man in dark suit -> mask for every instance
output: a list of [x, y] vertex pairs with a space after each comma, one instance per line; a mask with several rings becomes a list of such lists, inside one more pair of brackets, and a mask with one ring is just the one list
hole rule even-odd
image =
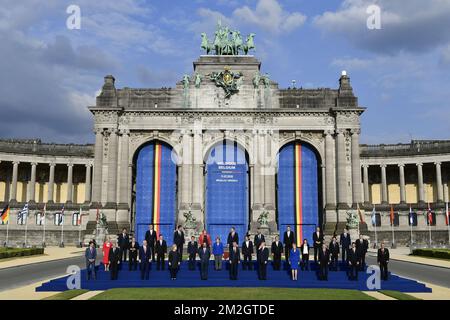
[[120, 235], [119, 233], [118, 240], [118, 242], [119, 248], [121, 252], [121, 262], [123, 262], [127, 260], [127, 252], [129, 245], [130, 240], [129, 239], [129, 235], [127, 234], [127, 230], [125, 227]]
[[292, 244], [295, 243], [295, 235], [290, 226], [287, 226], [287, 228], [285, 232], [284, 233], [283, 241], [285, 252], [285, 257], [286, 261], [289, 261], [289, 257], [290, 251], [292, 248]]
[[235, 230], [235, 227], [232, 227], [228, 235], [227, 239], [227, 243], [229, 251], [233, 248], [233, 244], [234, 242], [239, 243], [239, 238], [238, 234]]
[[320, 229], [320, 227], [317, 227], [315, 232], [313, 234], [314, 253], [314, 261], [317, 263], [318, 254], [321, 249], [322, 249], [323, 241], [324, 239], [323, 234]]
[[320, 268], [319, 275], [319, 280], [323, 280], [327, 281], [328, 279], [328, 267], [330, 259], [330, 253], [325, 244], [324, 245], [323, 243], [322, 248], [319, 252], [319, 264]]
[[195, 236], [191, 236], [191, 241], [189, 241], [187, 250], [189, 255], [189, 270], [195, 270], [195, 265], [196, 257], [198, 250], [198, 245], [196, 241], [195, 240]]
[[134, 271], [137, 270], [137, 264], [139, 249], [139, 245], [135, 238], [133, 236], [132, 240], [129, 245], [129, 271], [134, 270]]
[[165, 255], [167, 252], [167, 244], [162, 234], [160, 234], [159, 239], [156, 243], [155, 246], [156, 255], [157, 263], [157, 270], [165, 270]]
[[255, 235], [253, 243], [256, 249], [257, 250], [258, 250], [262, 242], [265, 242], [265, 238], [263, 234], [262, 235], [260, 229], [258, 229], [257, 232], [257, 234]]
[[238, 265], [240, 262], [240, 251], [238, 247], [237, 242], [233, 242], [232, 246], [229, 252], [230, 273], [230, 280], [237, 280], [238, 270]]
[[185, 237], [183, 229], [181, 225], [178, 225], [177, 230], [175, 230], [174, 234], [173, 243], [177, 245], [177, 251], [179, 255], [180, 262], [182, 261], [183, 247], [183, 246], [185, 242]]
[[152, 260], [152, 254], [151, 250], [148, 245], [146, 240], [143, 240], [143, 244], [142, 245], [139, 249], [139, 258], [141, 273], [141, 280], [147, 280], [149, 279], [149, 275], [150, 267]]
[[331, 258], [330, 270], [338, 271], [338, 258], [340, 249], [337, 240], [336, 236], [333, 236], [331, 243], [330, 241], [329, 250]]
[[350, 234], [349, 234], [347, 229], [344, 229], [342, 234], [340, 236], [340, 243], [342, 251], [342, 262], [346, 262], [346, 256], [351, 244], [351, 239]]
[[361, 271], [363, 271], [365, 266], [365, 260], [366, 254], [368, 250], [368, 242], [365, 238], [364, 240], [363, 237], [360, 233], [359, 238], [360, 239], [357, 239], [355, 243], [359, 258], [359, 266]]
[[109, 268], [111, 276], [111, 280], [117, 280], [118, 278], [118, 266], [120, 265], [121, 261], [121, 252], [119, 248], [117, 246], [116, 242], [113, 242], [112, 247], [109, 252], [109, 253], [108, 257], [110, 266]]
[[155, 259], [155, 246], [157, 238], [157, 235], [154, 229], [153, 225], [149, 225], [149, 230], [146, 231], [145, 238], [150, 249], [151, 250], [152, 258], [153, 262]]
[[87, 280], [91, 280], [91, 275], [95, 281], [96, 277], [95, 265], [97, 253], [93, 242], [91, 241], [90, 240], [89, 245], [89, 246], [85, 251], [86, 266], [87, 272]]
[[258, 272], [259, 280], [267, 280], [267, 265], [269, 257], [269, 249], [266, 247], [265, 242], [262, 242], [259, 249], [258, 250], [257, 258], [258, 262]]
[[252, 242], [249, 235], [247, 235], [245, 240], [242, 244], [242, 252], [244, 261], [243, 264], [243, 270], [251, 270], [253, 269], [252, 262], [252, 255], [254, 251]]
[[210, 256], [211, 254], [206, 242], [203, 242], [203, 244], [198, 253], [199, 255], [200, 260], [201, 278], [203, 280], [207, 280], [208, 276], [208, 271]]
[[349, 279], [352, 280], [357, 280], [358, 278], [358, 269], [359, 261], [358, 252], [356, 249], [355, 241], [351, 244], [351, 248], [348, 252], [347, 260], [349, 267]]
[[377, 261], [380, 267], [381, 277], [382, 280], [388, 280], [388, 263], [390, 258], [389, 251], [385, 246], [384, 242], [381, 242], [381, 246], [378, 250], [377, 257]]
[[279, 240], [279, 236], [276, 236], [274, 241], [271, 246], [271, 250], [273, 261], [273, 269], [277, 271], [280, 270], [281, 264], [281, 258], [283, 250], [283, 245]]

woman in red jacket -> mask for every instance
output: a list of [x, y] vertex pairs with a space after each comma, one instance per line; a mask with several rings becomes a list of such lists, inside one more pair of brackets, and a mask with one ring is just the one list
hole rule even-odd
[[203, 230], [200, 236], [199, 237], [199, 242], [198, 242], [200, 247], [202, 246], [205, 241], [206, 243], [209, 248], [212, 244], [210, 235], [205, 231], [207, 230]]
[[112, 244], [109, 239], [110, 238], [106, 237], [104, 242], [102, 250], [103, 252], [103, 261], [102, 261], [105, 268], [105, 271], [109, 271], [109, 252], [112, 246]]

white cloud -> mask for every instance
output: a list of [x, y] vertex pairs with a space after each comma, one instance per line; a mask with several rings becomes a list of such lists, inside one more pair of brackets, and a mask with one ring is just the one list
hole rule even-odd
[[450, 66], [450, 45], [449, 45], [444, 48], [443, 48], [441, 52], [441, 56], [440, 61], [442, 65], [446, 66]]
[[282, 32], [289, 32], [303, 25], [307, 19], [306, 16], [299, 12], [289, 12], [284, 10], [277, 0], [259, 0], [254, 10], [247, 6], [235, 9], [233, 13], [233, 17], [244, 23], [255, 25], [265, 30], [276, 34]]
[[[337, 11], [328, 11], [314, 18], [313, 23], [327, 34], [337, 34], [343, 36], [357, 47], [371, 51], [385, 53], [396, 53], [401, 51], [422, 52], [450, 43], [450, 18], [450, 0], [408, 0], [406, 4], [405, 0], [345, 0]], [[366, 11], [369, 6], [375, 4], [381, 7], [381, 30], [368, 30], [367, 25], [367, 20], [370, 15]]]

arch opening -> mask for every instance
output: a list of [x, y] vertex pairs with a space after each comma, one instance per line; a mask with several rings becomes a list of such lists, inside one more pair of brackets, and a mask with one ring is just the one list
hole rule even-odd
[[208, 151], [205, 167], [205, 225], [210, 234], [214, 237], [219, 236], [222, 241], [226, 241], [230, 228], [234, 226], [241, 240], [248, 231], [249, 219], [249, 174], [248, 155], [245, 149], [236, 142], [228, 140], [223, 140]]

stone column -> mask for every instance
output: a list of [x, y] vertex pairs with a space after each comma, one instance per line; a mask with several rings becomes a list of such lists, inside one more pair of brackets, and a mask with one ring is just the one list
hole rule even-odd
[[437, 201], [438, 203], [442, 203], [444, 198], [443, 189], [442, 179], [441, 170], [441, 163], [439, 162], [435, 162], [436, 174], [437, 195]]
[[363, 200], [362, 198], [361, 181], [361, 173], [360, 154], [359, 137], [360, 133], [360, 129], [351, 129], [351, 150], [352, 172], [352, 191], [353, 205], [356, 209], [357, 204], [361, 204]]
[[182, 139], [183, 146], [182, 163], [182, 173], [181, 204], [181, 209], [189, 209], [191, 202], [192, 175], [192, 147], [190, 130], [186, 130], [183, 134]]
[[254, 198], [253, 203], [253, 209], [260, 209], [262, 204], [261, 183], [260, 179], [261, 175], [261, 163], [259, 151], [259, 139], [258, 130], [254, 130], [253, 135], [253, 145], [254, 161], [253, 174], [251, 174], [253, 184], [252, 182], [253, 198]]
[[203, 171], [202, 167], [203, 163], [202, 148], [202, 132], [199, 128], [193, 131], [193, 156], [192, 179], [192, 199], [193, 209], [201, 209], [203, 205], [202, 193], [203, 187]]
[[337, 132], [337, 172], [336, 177], [337, 175], [338, 197], [338, 205], [339, 209], [348, 209], [347, 187], [346, 168], [346, 158], [345, 141], [345, 137], [346, 129], [338, 129]]
[[54, 191], [54, 186], [55, 168], [56, 164], [54, 163], [50, 163], [49, 166], [49, 177], [47, 203], [53, 203]]
[[85, 182], [85, 203], [89, 203], [91, 200], [91, 169], [92, 165], [90, 164], [86, 164], [85, 167], [86, 167]]
[[108, 173], [107, 194], [107, 202], [106, 206], [109, 208], [115, 208], [117, 203], [117, 178], [118, 156], [118, 130], [115, 128], [111, 128], [109, 131], [110, 135], [109, 138], [109, 142], [108, 159], [109, 157], [108, 166]]
[[16, 161], [13, 161], [13, 165], [12, 182], [10, 197], [10, 202], [14, 202], [13, 203], [17, 201], [17, 191], [18, 173], [18, 167], [20, 162]]
[[72, 203], [73, 199], [73, 164], [69, 163], [70, 164], [67, 164], [68, 169], [67, 180], [67, 198], [66, 202], [68, 203]]
[[385, 163], [380, 165], [381, 169], [381, 203], [384, 204], [388, 204], [388, 191], [387, 186], [386, 171], [386, 167]]
[[259, 162], [257, 176], [258, 174], [258, 181], [259, 191], [261, 203], [261, 207], [263, 207], [265, 200], [265, 184], [264, 173], [265, 155], [264, 134], [265, 134], [264, 130], [258, 130], [257, 145], [258, 143], [258, 160]]
[[336, 209], [336, 193], [335, 168], [335, 157], [334, 159], [335, 142], [333, 136], [333, 131], [325, 131], [325, 172], [326, 194], [326, 209]]
[[368, 171], [369, 165], [365, 164], [364, 166], [363, 164], [363, 170], [364, 188], [364, 198], [365, 204], [369, 204], [370, 202], [370, 197], [369, 180], [369, 176]]
[[399, 169], [399, 173], [400, 191], [400, 202], [401, 204], [405, 204], [406, 202], [406, 194], [405, 183], [404, 164], [400, 164], [398, 165]]
[[424, 194], [423, 172], [423, 164], [421, 163], [417, 163], [418, 177], [418, 197], [420, 205], [425, 203]]
[[35, 201], [35, 194], [36, 176], [36, 171], [37, 163], [33, 162], [32, 164], [31, 162], [31, 175], [29, 191], [28, 200], [30, 203], [34, 203]]
[[120, 187], [119, 192], [119, 206], [124, 209], [128, 209], [129, 205], [128, 201], [129, 197], [128, 193], [132, 191], [128, 189], [129, 185], [128, 179], [130, 179], [129, 174], [129, 130], [122, 130], [121, 134], [121, 148], [120, 171], [120, 178], [119, 183]]
[[95, 134], [96, 138], [95, 139], [94, 162], [93, 172], [92, 191], [92, 205], [96, 208], [101, 201], [102, 175], [103, 155], [103, 129], [96, 129]]
[[270, 132], [266, 132], [263, 139], [264, 143], [264, 167], [263, 171], [264, 177], [264, 195], [265, 195], [264, 199], [265, 209], [270, 210], [275, 210], [275, 205], [274, 201], [275, 197], [274, 190], [275, 192], [275, 183], [274, 174], [275, 168], [273, 168], [273, 162], [272, 151], [273, 147]]

